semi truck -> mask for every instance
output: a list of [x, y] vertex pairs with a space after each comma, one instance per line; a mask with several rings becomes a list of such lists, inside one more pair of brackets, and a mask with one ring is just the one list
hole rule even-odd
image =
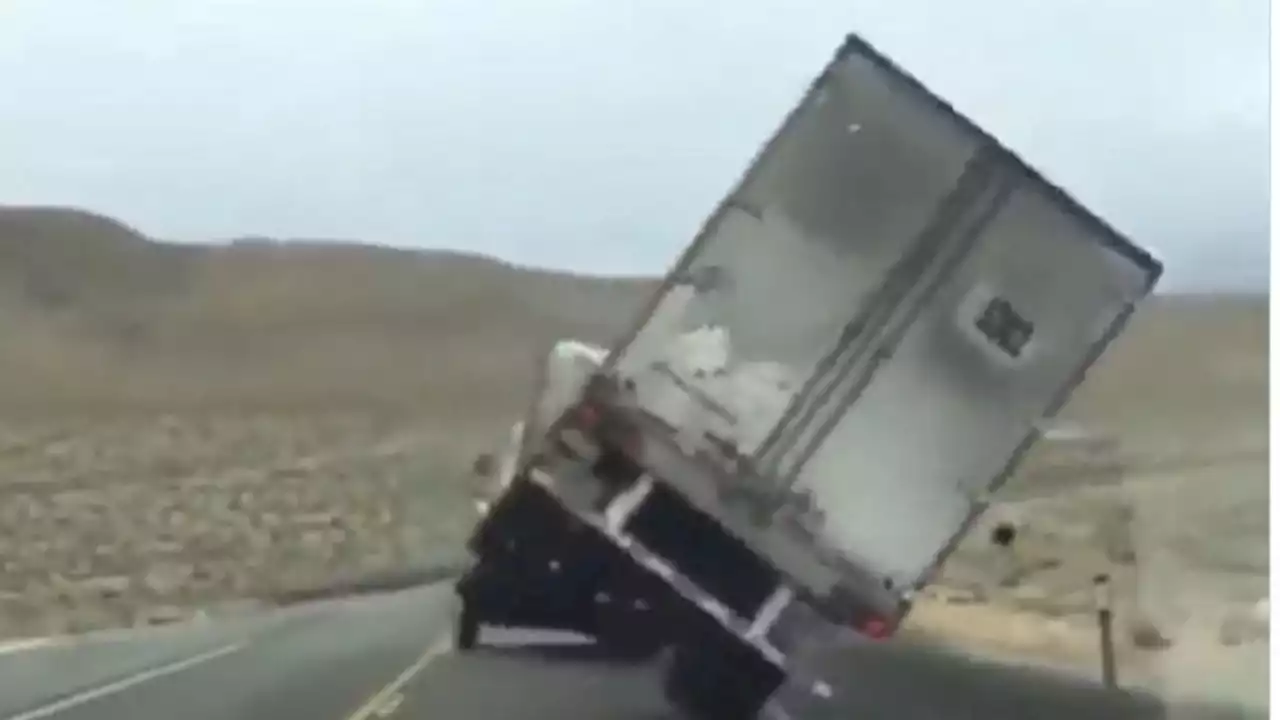
[[693, 717], [735, 720], [754, 717], [786, 683], [824, 687], [814, 650], [833, 637], [871, 643], [891, 639], [925, 586], [1157, 282], [1162, 265], [855, 34], [849, 36], [713, 212], [619, 340], [606, 348], [564, 341], [542, 360], [530, 409], [514, 429], [493, 491], [469, 540], [472, 562], [454, 586], [459, 602], [455, 645], [464, 652], [476, 647], [483, 626], [541, 627], [576, 631], [633, 658], [663, 657], [667, 699]]

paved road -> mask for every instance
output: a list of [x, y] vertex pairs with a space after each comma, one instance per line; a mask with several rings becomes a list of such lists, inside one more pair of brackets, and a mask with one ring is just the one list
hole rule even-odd
[[[452, 653], [446, 641], [453, 610], [448, 591], [437, 586], [372, 598], [325, 603], [263, 617], [101, 637], [71, 644], [0, 653], [0, 720], [257, 720], [564, 720], [666, 720], [678, 717], [661, 701], [657, 668], [607, 663], [582, 645], [528, 646], [533, 636], [497, 633], [490, 637], [498, 645], [463, 657]], [[983, 667], [927, 649], [906, 647], [899, 649], [839, 650], [824, 659], [839, 677], [832, 700], [824, 702], [800, 692], [786, 693], [784, 708], [791, 717], [809, 720], [891, 717], [895, 720], [981, 718], [985, 720], [1232, 717], [1228, 714], [1168, 714], [1157, 702], [1130, 697], [1120, 698], [1024, 672]]]
[[381, 688], [418, 659], [448, 625], [451, 610], [448, 596], [440, 587], [371, 598], [325, 603], [283, 612], [264, 618], [216, 622], [133, 635], [106, 636], [75, 644], [20, 650], [0, 655], [0, 720], [167, 720], [178, 717], [188, 720], [318, 720], [347, 718]]

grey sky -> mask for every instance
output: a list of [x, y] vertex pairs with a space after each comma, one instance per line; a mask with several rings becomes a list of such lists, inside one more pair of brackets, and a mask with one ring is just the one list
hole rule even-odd
[[1168, 261], [1168, 286], [1265, 286], [1268, 260], [1267, 115], [1268, 6], [1265, 0], [741, 0], [729, 4], [675, 0], [102, 0], [5, 0], [0, 3], [0, 202], [72, 204], [114, 215], [159, 238], [197, 240], [256, 235], [356, 239], [393, 244], [467, 248], [529, 263], [608, 272], [657, 272], [684, 244], [849, 29], [859, 32], [1085, 202]]

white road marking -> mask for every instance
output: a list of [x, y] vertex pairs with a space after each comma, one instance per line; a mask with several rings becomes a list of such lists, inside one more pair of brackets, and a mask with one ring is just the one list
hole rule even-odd
[[240, 650], [246, 646], [242, 643], [225, 646], [138, 673], [128, 677], [78, 693], [49, 704], [5, 718], [3, 720], [38, 720], [103, 697], [117, 693], [142, 683], [181, 671]]
[[208, 622], [212, 617], [200, 610], [191, 620], [150, 627], [135, 628], [129, 627], [102, 629], [82, 633], [54, 635], [21, 639], [0, 643], [0, 655], [39, 647], [80, 645], [101, 642], [114, 642], [146, 639], [150, 636], [185, 632], [200, 624]]
[[1, 655], [64, 644], [59, 638], [47, 637], [38, 637], [34, 638], [27, 638], [0, 643], [0, 655]]
[[367, 720], [372, 717], [384, 717], [383, 713], [389, 714], [395, 710], [403, 700], [401, 689], [430, 663], [454, 649], [450, 638], [446, 637], [438, 640], [428, 647], [421, 657], [351, 714], [346, 720]]
[[780, 703], [775, 700], [766, 704], [761, 714], [768, 720], [792, 720], [792, 717]]
[[397, 692], [385, 700], [387, 701], [377, 709], [376, 715], [380, 718], [386, 718], [392, 716], [404, 700], [404, 696], [402, 692]]

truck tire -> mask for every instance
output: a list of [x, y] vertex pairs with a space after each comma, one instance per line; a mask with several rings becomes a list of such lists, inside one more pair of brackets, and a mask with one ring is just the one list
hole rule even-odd
[[477, 610], [474, 603], [463, 597], [455, 628], [454, 644], [457, 651], [462, 652], [473, 650], [477, 643], [479, 635], [480, 623]]
[[611, 657], [625, 662], [642, 663], [652, 659], [660, 653], [664, 647], [664, 643], [660, 638], [649, 636], [644, 636], [636, 634], [617, 634], [602, 638], [602, 643]]
[[641, 611], [634, 607], [632, 598], [622, 597], [596, 607], [597, 623], [596, 640], [612, 657], [625, 662], [645, 662], [659, 654], [668, 645], [659, 623], [654, 622], [652, 615], [655, 611]]
[[738, 668], [713, 651], [683, 647], [676, 647], [664, 677], [664, 693], [668, 702], [696, 720], [756, 720], [773, 689], [762, 692], [739, 675]]

